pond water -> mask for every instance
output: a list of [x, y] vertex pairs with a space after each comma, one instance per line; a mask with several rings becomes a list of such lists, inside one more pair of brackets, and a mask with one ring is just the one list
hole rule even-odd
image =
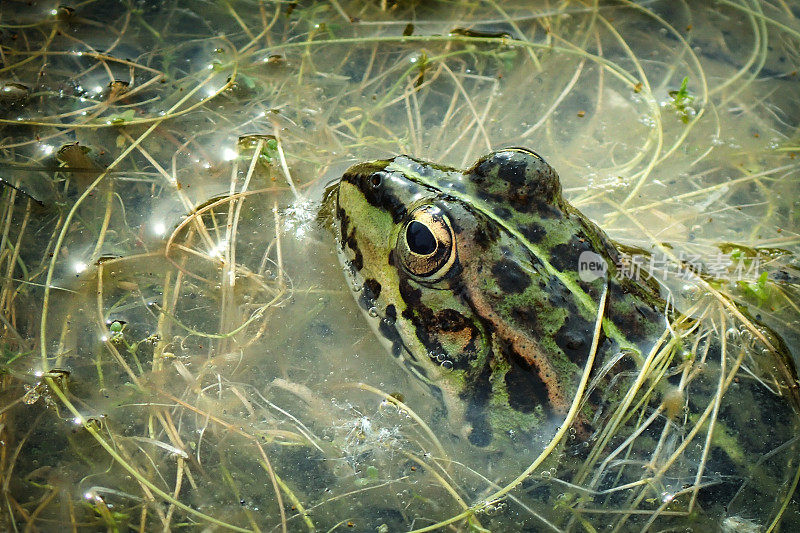
[[[800, 357], [799, 209], [800, 147], [800, 4], [793, 0], [692, 2], [304, 1], [4, 2], [0, 5], [0, 226], [0, 484], [0, 529], [11, 531], [101, 530], [378, 531], [431, 530], [557, 531], [648, 530], [794, 531], [800, 529], [797, 381], [793, 368]], [[676, 320], [653, 345], [652, 358], [601, 391], [613, 398], [592, 439], [561, 432], [563, 418], [498, 450], [471, 445], [462, 418], [443, 418], [429, 389], [391, 357], [364, 317], [341, 266], [324, 188], [354, 163], [404, 154], [463, 169], [491, 150], [511, 146], [533, 148], [559, 172], [566, 199], [620, 243], [635, 266], [661, 285], [662, 294], [693, 320]]]

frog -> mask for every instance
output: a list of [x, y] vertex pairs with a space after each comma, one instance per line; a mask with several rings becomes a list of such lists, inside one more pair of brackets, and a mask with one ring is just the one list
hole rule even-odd
[[[653, 277], [633, 277], [622, 270], [625, 249], [565, 199], [558, 174], [537, 152], [516, 146], [491, 152], [464, 170], [403, 155], [351, 165], [331, 191], [340, 258], [359, 305], [390, 354], [427, 387], [442, 415], [459, 426], [458, 436], [480, 450], [507, 450], [531, 435], [553, 434], [577, 402], [579, 408], [569, 431], [577, 443], [595, 440], [614, 403], [619, 402], [633, 378], [652, 356], [656, 339], [670, 338], [678, 313]], [[779, 341], [769, 336], [782, 352], [780, 394], [766, 397], [760, 409], [781, 414], [785, 436], [797, 430], [797, 372]], [[661, 390], [663, 418], [690, 418], [698, 408], [679, 393], [678, 408], [669, 408], [668, 399], [693, 362], [677, 356], [672, 371], [650, 386]], [[744, 464], [758, 460], [741, 453], [742, 446], [728, 444], [719, 462]], [[748, 393], [764, 398], [759, 384], [747, 381]], [[709, 378], [702, 396], [712, 403], [714, 385]], [[576, 395], [586, 375], [591, 385], [579, 399]], [[719, 350], [719, 342], [708, 341], [705, 354]]]
[[[566, 415], [591, 348], [600, 295], [608, 283], [608, 295], [598, 347], [600, 354], [625, 351], [617, 366], [640, 362], [646, 341], [663, 329], [664, 303], [653, 286], [616, 274], [620, 253], [603, 231], [564, 200], [558, 175], [540, 156], [530, 150], [513, 148], [486, 155], [465, 172], [405, 156], [356, 165], [345, 172], [338, 186], [336, 211], [346, 270], [361, 288], [359, 302], [376, 318], [380, 336], [391, 344], [391, 351], [425, 382], [450, 387], [449, 394], [466, 403], [467, 437], [472, 444], [488, 447], [496, 434], [536, 426]], [[579, 274], [580, 257], [596, 260], [605, 274], [591, 279]]]

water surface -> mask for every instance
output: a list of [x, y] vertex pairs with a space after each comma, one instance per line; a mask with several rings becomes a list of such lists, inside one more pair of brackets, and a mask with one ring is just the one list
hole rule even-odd
[[[491, 496], [514, 479], [547, 447], [554, 429], [498, 457], [467, 446], [457, 424], [436, 418], [424, 388], [389, 357], [362, 317], [336, 259], [334, 238], [318, 218], [324, 187], [352, 163], [404, 153], [462, 168], [494, 148], [526, 145], [544, 156], [561, 176], [566, 198], [647, 263], [683, 309], [693, 308], [712, 334], [741, 343], [741, 321], [725, 307], [691, 307], [712, 297], [693, 272], [701, 268], [750, 315], [775, 329], [798, 359], [798, 158], [800, 7], [796, 2], [721, 1], [712, 4], [659, 1], [607, 3], [350, 1], [321, 2], [93, 2], [73, 4], [6, 2], [0, 5], [0, 176], [5, 182], [0, 210], [2, 357], [0, 361], [0, 467], [3, 490], [0, 523], [6, 530], [315, 530], [394, 531], [433, 527], [574, 531], [719, 527], [727, 531], [793, 530], [800, 523], [791, 435], [756, 456], [787, 464], [768, 495], [693, 490], [717, 485], [733, 472], [704, 467], [712, 441], [706, 424], [693, 425], [712, 399], [701, 395], [678, 432], [630, 452], [640, 483], [615, 492], [614, 476], [576, 485], [559, 478], [557, 452], [500, 500]], [[732, 379], [765, 379], [773, 372], [745, 365]], [[642, 405], [641, 420], [653, 414], [653, 406]]]

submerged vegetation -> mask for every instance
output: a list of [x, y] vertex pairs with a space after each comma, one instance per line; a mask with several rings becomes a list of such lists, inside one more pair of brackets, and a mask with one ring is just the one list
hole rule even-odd
[[[798, 238], [800, 4], [782, 1], [722, 0], [708, 7], [682, 2], [557, 3], [369, 1], [89, 2], [73, 5], [6, 3], [0, 6], [0, 349], [0, 530], [141, 531], [211, 527], [237, 531], [309, 531], [488, 530], [617, 531], [719, 526], [726, 531], [791, 531], [800, 526], [797, 414], [754, 413], [763, 395], [791, 395], [790, 356], [797, 362], [800, 333]], [[316, 220], [323, 187], [353, 162], [403, 153], [462, 167], [495, 147], [531, 146], [559, 170], [568, 199], [631, 250], [680, 312], [636, 369], [610, 386], [606, 422], [589, 442], [577, 444], [566, 422], [530, 446], [487, 457], [459, 440], [461, 429], [435, 417], [429, 397], [380, 347], [361, 319], [340, 273], [332, 240]], [[749, 465], [744, 469], [719, 459], [720, 453]], [[767, 439], [753, 417], [774, 429]], [[599, 385], [584, 379], [584, 397]]]
[[686, 124], [688, 124], [691, 117], [695, 114], [695, 110], [691, 106], [694, 100], [694, 96], [691, 95], [688, 90], [688, 77], [684, 77], [678, 90], [669, 91], [669, 95], [672, 99], [671, 105], [675, 110], [682, 121]]

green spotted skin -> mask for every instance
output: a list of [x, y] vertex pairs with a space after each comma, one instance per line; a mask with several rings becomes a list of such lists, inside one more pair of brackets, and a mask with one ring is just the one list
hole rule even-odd
[[[615, 267], [620, 253], [604, 233], [563, 199], [558, 175], [540, 156], [528, 150], [515, 148], [489, 153], [464, 172], [404, 156], [352, 166], [342, 177], [336, 193], [336, 216], [340, 233], [341, 252], [347, 271], [359, 290], [359, 304], [375, 318], [378, 332], [391, 346], [392, 352], [440, 396], [458, 399], [457, 407], [450, 401], [451, 416], [462, 416], [468, 441], [479, 446], [489, 446], [499, 434], [532, 431], [543, 424], [561, 421], [570, 406], [591, 347], [601, 295], [607, 283], [607, 298], [595, 368], [614, 357], [619, 368], [636, 369], [651, 341], [665, 330], [664, 304], [654, 288], [619, 275]], [[606, 276], [583, 282], [577, 269], [583, 252], [594, 252], [609, 266]], [[429, 235], [415, 220], [442, 236], [431, 255], [413, 253], [413, 246], [432, 249]], [[588, 416], [582, 416], [578, 431], [586, 433]]]

